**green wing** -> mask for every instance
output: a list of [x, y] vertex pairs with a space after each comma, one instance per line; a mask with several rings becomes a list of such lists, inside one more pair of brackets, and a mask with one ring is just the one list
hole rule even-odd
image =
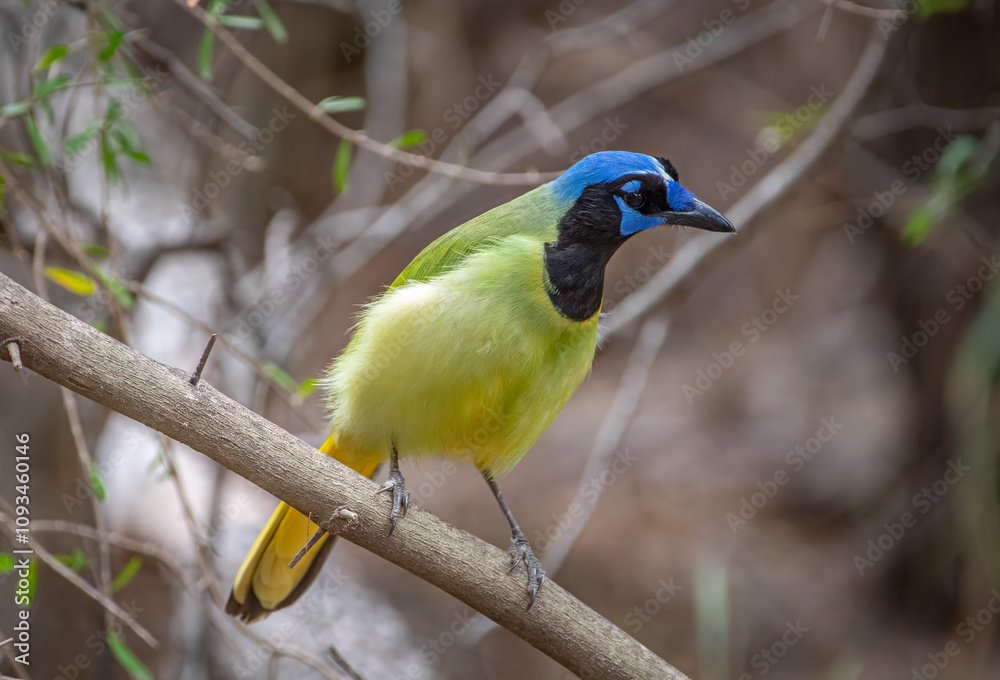
[[389, 291], [410, 281], [425, 281], [460, 265], [470, 255], [489, 246], [499, 240], [517, 234], [534, 235], [547, 241], [554, 241], [558, 234], [558, 222], [569, 206], [559, 204], [553, 197], [549, 185], [543, 185], [509, 202], [495, 208], [451, 230], [428, 245], [403, 271], [390, 286]]

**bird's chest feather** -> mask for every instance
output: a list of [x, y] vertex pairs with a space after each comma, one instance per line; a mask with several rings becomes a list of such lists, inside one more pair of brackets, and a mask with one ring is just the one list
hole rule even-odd
[[328, 381], [336, 431], [353, 434], [359, 447], [384, 446], [386, 441], [395, 441], [402, 455], [455, 455], [475, 459], [480, 466], [498, 469], [513, 464], [551, 423], [589, 370], [597, 344], [597, 314], [581, 323], [562, 316], [546, 293], [542, 242], [515, 236], [492, 248], [469, 257], [460, 267], [427, 282], [407, 284], [389, 292], [368, 309], [347, 352], [333, 365]]

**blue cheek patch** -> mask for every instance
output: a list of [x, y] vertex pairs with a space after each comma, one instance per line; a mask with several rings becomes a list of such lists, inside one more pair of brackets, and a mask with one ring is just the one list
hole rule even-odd
[[689, 211], [693, 209], [696, 196], [676, 181], [669, 180], [667, 190], [667, 198], [671, 211], [682, 212]]
[[659, 217], [644, 215], [628, 207], [620, 197], [616, 195], [615, 198], [621, 212], [620, 234], [623, 236], [629, 236], [641, 231], [664, 224], [664, 220]]
[[629, 193], [636, 192], [642, 187], [642, 183], [638, 180], [633, 180], [620, 187], [624, 192]]

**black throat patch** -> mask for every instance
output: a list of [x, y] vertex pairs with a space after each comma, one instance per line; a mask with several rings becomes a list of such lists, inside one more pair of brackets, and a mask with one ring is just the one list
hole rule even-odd
[[548, 276], [548, 295], [556, 309], [564, 316], [574, 321], [582, 322], [592, 317], [600, 309], [603, 293], [605, 268], [612, 255], [629, 238], [620, 234], [621, 212], [612, 194], [604, 186], [591, 186], [586, 188], [574, 205], [560, 221], [558, 241], [545, 245], [545, 269]]

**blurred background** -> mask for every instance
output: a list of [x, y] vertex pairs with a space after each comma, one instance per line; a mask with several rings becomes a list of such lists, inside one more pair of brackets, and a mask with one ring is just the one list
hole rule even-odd
[[[553, 579], [691, 677], [707, 680], [770, 678], [996, 678], [1000, 672], [1000, 519], [997, 462], [1000, 320], [998, 152], [1000, 148], [1000, 11], [991, 0], [775, 0], [605, 2], [601, 0], [212, 0], [191, 6], [173, 0], [0, 0], [0, 270], [69, 312], [164, 364], [192, 371], [212, 331], [220, 334], [204, 376], [212, 385], [314, 445], [324, 438], [324, 412], [313, 380], [348, 341], [352, 315], [435, 237], [595, 151], [623, 149], [670, 157], [686, 186], [738, 224], [734, 237], [663, 229], [637, 235], [612, 260], [606, 282], [605, 341], [589, 377], [551, 429], [500, 485]], [[226, 619], [218, 604], [275, 500], [203, 456], [29, 373], [0, 368], [0, 641], [11, 636], [17, 615], [11, 548], [15, 433], [30, 433], [32, 535], [49, 558], [32, 564], [31, 667], [12, 664], [13, 647], [3, 647], [0, 674], [23, 678], [347, 678], [330, 647], [362, 678], [570, 678], [565, 669], [432, 586], [344, 541], [300, 603], [248, 628]], [[474, 469], [403, 463], [416, 502], [466, 530], [506, 548], [508, 528]], [[117, 601], [135, 624], [126, 627], [83, 590]], [[443, 161], [431, 171], [409, 154]], [[463, 167], [494, 173], [458, 179]]]

